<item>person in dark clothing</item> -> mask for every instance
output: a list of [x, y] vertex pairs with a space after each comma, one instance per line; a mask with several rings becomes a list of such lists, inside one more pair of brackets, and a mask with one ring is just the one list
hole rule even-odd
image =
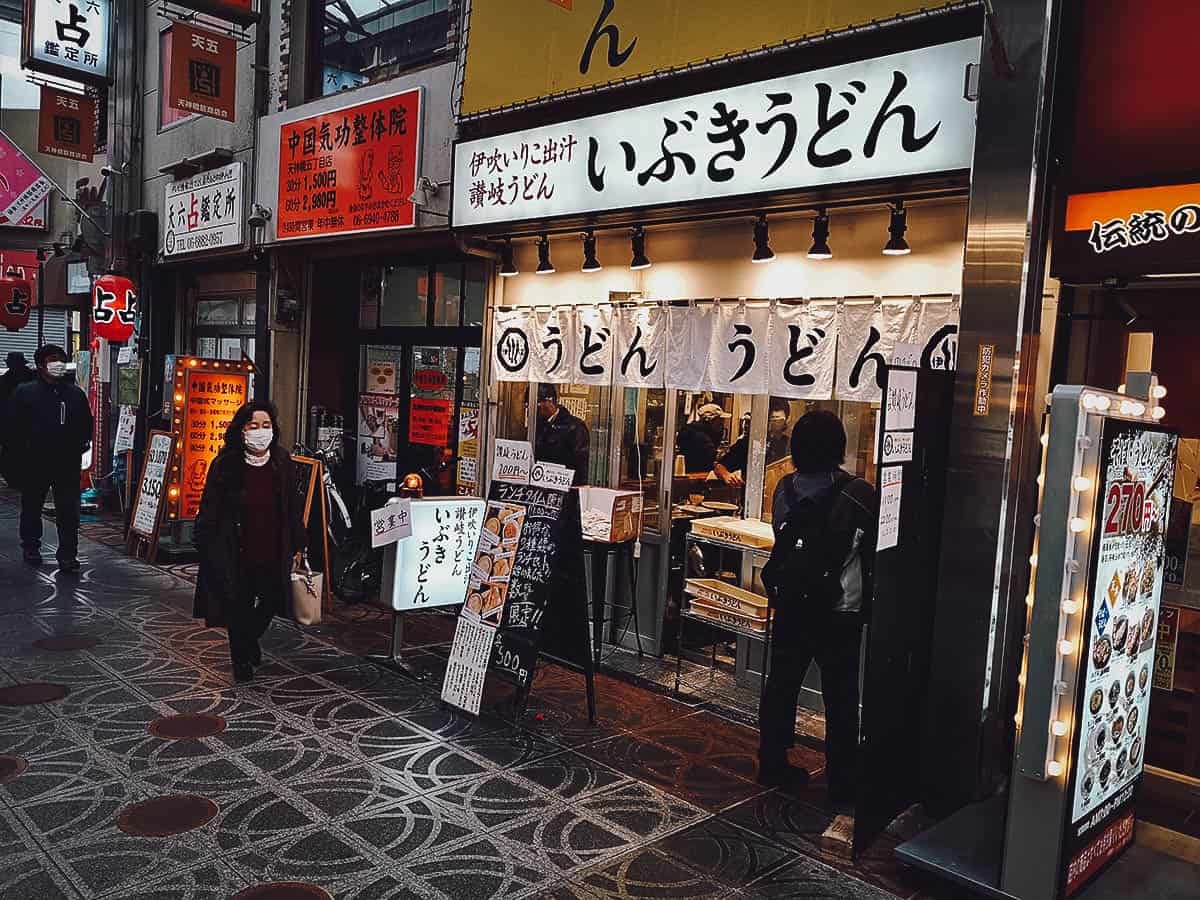
[[820, 669], [826, 721], [826, 755], [828, 788], [832, 802], [841, 808], [853, 802], [856, 787], [859, 728], [859, 664], [862, 624], [872, 596], [872, 571], [877, 525], [877, 501], [873, 487], [841, 470], [847, 438], [840, 419], [827, 410], [814, 410], [802, 417], [793, 429], [790, 446], [795, 472], [778, 483], [773, 499], [773, 523], [777, 539], [788, 523], [793, 504], [809, 498], [819, 502], [802, 505], [804, 510], [827, 512], [825, 523], [814, 523], [826, 536], [825, 547], [834, 571], [841, 570], [827, 609], [798, 609], [783, 590], [773, 593], [774, 618], [769, 674], [760, 707], [760, 782], [792, 787], [808, 782], [808, 771], [788, 764], [787, 751], [793, 744], [797, 701], [808, 667], [815, 660]]
[[[766, 463], [769, 464], [785, 458], [790, 453], [790, 438], [787, 430], [790, 408], [788, 401], [781, 398], [770, 399], [766, 448]], [[748, 459], [749, 447], [749, 433], [741, 436], [713, 466], [713, 471], [724, 483], [737, 487], [743, 486]]]
[[12, 461], [6, 464], [14, 473], [21, 492], [20, 535], [25, 561], [31, 565], [41, 565], [42, 511], [47, 492], [53, 492], [58, 540], [57, 558], [61, 571], [71, 573], [79, 571], [77, 556], [80, 513], [80, 479], [82, 456], [92, 441], [93, 418], [84, 392], [66, 380], [66, 352], [60, 347], [48, 344], [36, 351], [37, 377], [17, 387], [9, 401], [6, 413], [6, 456], [11, 455]]
[[201, 555], [192, 615], [204, 619], [209, 627], [227, 627], [235, 681], [244, 682], [253, 678], [253, 667], [261, 663], [260, 640], [275, 614], [288, 614], [291, 604], [290, 575], [306, 544], [301, 506], [296, 495], [294, 471], [289, 453], [280, 446], [276, 411], [270, 403], [254, 400], [236, 411], [225, 433], [224, 447], [210, 465], [194, 529], [194, 541]]
[[538, 418], [535, 436], [534, 456], [536, 460], [555, 463], [574, 470], [573, 485], [587, 484], [590, 444], [590, 436], [586, 424], [558, 402], [557, 387], [552, 384], [540, 384], [538, 388], [537, 414]]
[[28, 367], [25, 355], [17, 350], [6, 354], [6, 371], [0, 378], [0, 474], [14, 488], [19, 488], [19, 474], [15, 469], [16, 459], [15, 453], [9, 450], [10, 432], [9, 418], [7, 414], [9, 402], [17, 387], [37, 378], [37, 373]]
[[724, 419], [731, 417], [721, 406], [715, 403], [705, 403], [697, 409], [695, 419], [682, 427], [676, 435], [676, 451], [683, 456], [685, 472], [689, 474], [707, 473], [712, 470], [716, 462], [718, 451], [724, 437]]

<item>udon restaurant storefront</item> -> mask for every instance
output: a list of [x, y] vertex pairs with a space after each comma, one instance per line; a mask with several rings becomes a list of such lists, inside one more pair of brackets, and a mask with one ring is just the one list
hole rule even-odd
[[[941, 534], [928, 471], [912, 469], [914, 435], [944, 453], [957, 339], [976, 108], [962, 88], [967, 71], [979, 59], [980, 39], [959, 33], [931, 43], [772, 78], [686, 92], [672, 99], [562, 120], [547, 111], [463, 130], [455, 149], [452, 227], [465, 239], [497, 247], [498, 264], [485, 321], [483, 361], [486, 398], [484, 471], [489, 473], [498, 440], [522, 440], [576, 471], [591, 578], [594, 652], [608, 666], [629, 669], [754, 721], [769, 630], [761, 571], [772, 545], [771, 497], [790, 468], [791, 427], [808, 409], [832, 409], [849, 435], [845, 469], [870, 481], [884, 498], [880, 548], [897, 547], [902, 490], [909, 534]], [[886, 416], [882, 408], [892, 363], [907, 366], [906, 383], [926, 389], [919, 410], [901, 401]], [[931, 605], [937, 566], [930, 541], [905, 558], [919, 573]], [[801, 700], [819, 734], [822, 705], [818, 672], [812, 668]], [[933, 608], [916, 604], [916, 617], [930, 622]]]

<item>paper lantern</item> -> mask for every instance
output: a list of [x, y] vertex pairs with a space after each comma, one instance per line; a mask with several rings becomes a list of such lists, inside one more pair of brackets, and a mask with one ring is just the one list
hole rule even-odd
[[106, 273], [96, 279], [93, 291], [92, 316], [93, 322], [93, 337], [98, 337], [122, 345], [134, 333], [137, 295], [133, 282], [127, 277]]
[[0, 278], [0, 323], [7, 331], [18, 331], [28, 323], [32, 305], [32, 284], [12, 273]]

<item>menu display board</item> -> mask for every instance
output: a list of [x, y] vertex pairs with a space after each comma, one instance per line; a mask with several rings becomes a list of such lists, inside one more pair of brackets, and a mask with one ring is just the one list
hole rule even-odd
[[582, 549], [577, 495], [564, 489], [494, 481], [490, 490], [468, 588], [441, 695], [446, 702], [477, 713], [485, 679], [479, 676], [480, 660], [486, 658], [486, 669], [514, 680], [524, 690], [531, 684], [551, 600], [566, 606], [573, 598], [579, 605], [578, 635], [585, 634], [582, 606], [584, 593], [564, 587], [574, 568], [582, 573]]
[[[1112, 828], [1130, 814], [1133, 789], [1142, 771], [1165, 562], [1165, 537], [1169, 523], [1178, 441], [1177, 434], [1148, 425], [1109, 419], [1104, 425], [1094, 520], [1093, 554], [1084, 634], [1070, 790], [1070, 814], [1065, 846], [1065, 894], [1076, 892], [1106, 860], [1115, 856], [1132, 838], [1132, 829]], [[1103, 854], [1094, 847], [1096, 841], [1112, 833], [1122, 840], [1102, 839]]]
[[484, 500], [475, 498], [437, 498], [411, 501], [410, 514], [412, 534], [397, 541], [394, 568], [391, 573], [389, 602], [395, 611], [430, 608], [462, 603], [467, 595], [472, 566], [484, 519]]
[[195, 519], [199, 510], [201, 498], [211, 463], [224, 445], [225, 432], [235, 412], [247, 402], [248, 376], [246, 372], [217, 368], [190, 367], [185, 370], [183, 384], [181, 437], [183, 442], [180, 467], [181, 475], [178, 519]]
[[141, 537], [152, 539], [156, 537], [163, 506], [161, 501], [174, 448], [174, 438], [170, 433], [158, 430], [150, 432], [141, 476], [130, 520], [130, 530]]
[[422, 91], [417, 88], [385, 97], [321, 113], [280, 126], [276, 237], [281, 240], [414, 226], [416, 208], [410, 198], [416, 185], [420, 139]]

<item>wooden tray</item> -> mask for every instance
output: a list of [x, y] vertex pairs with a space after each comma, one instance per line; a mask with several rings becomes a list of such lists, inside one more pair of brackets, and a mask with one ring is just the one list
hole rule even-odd
[[692, 615], [709, 620], [722, 625], [760, 634], [765, 634], [767, 625], [767, 619], [760, 619], [734, 612], [726, 608], [709, 605], [705, 600], [696, 597], [689, 606], [689, 610]]
[[693, 534], [756, 550], [769, 549], [773, 546], [774, 538], [769, 525], [758, 520], [740, 518], [729, 516], [716, 516], [697, 520], [691, 522], [691, 529]]
[[709, 606], [720, 607], [739, 614], [765, 620], [767, 616], [768, 599], [743, 588], [715, 579], [688, 578], [685, 584], [685, 592], [701, 600]]

